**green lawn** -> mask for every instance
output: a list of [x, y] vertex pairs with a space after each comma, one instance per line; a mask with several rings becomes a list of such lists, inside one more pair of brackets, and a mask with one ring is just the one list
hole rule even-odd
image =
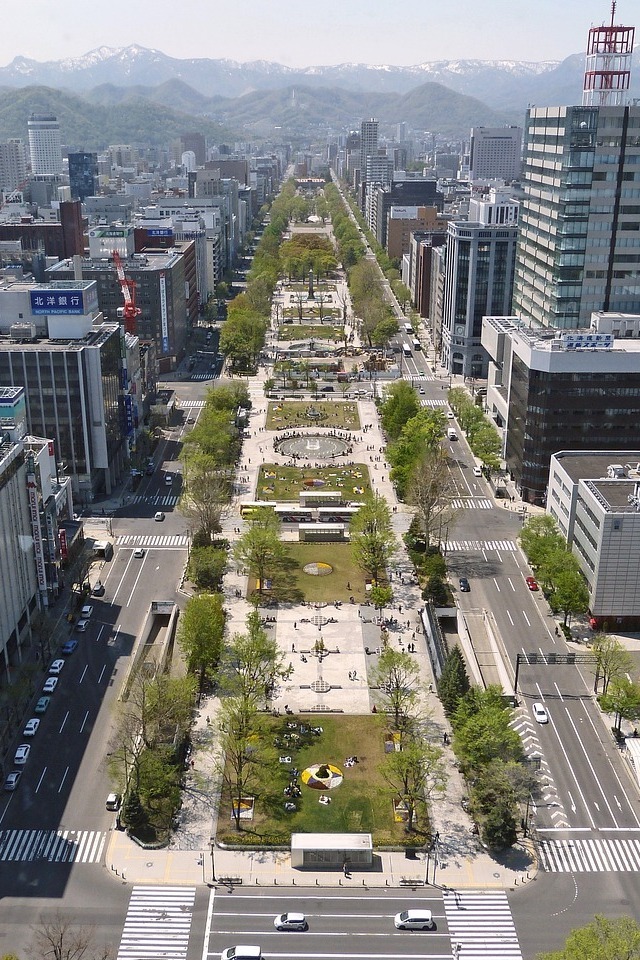
[[[395, 821], [393, 805], [394, 794], [384, 778], [381, 768], [384, 758], [385, 720], [379, 716], [347, 716], [303, 714], [293, 717], [267, 718], [266, 723], [271, 743], [270, 758], [261, 781], [252, 792], [255, 801], [253, 821], [244, 821], [242, 830], [238, 835], [232, 822], [228, 792], [223, 790], [217, 838], [227, 843], [248, 845], [289, 844], [292, 832], [371, 832], [375, 845], [422, 845], [428, 840], [428, 823], [423, 809], [416, 830], [408, 835], [403, 824]], [[298, 781], [303, 795], [295, 800], [297, 811], [288, 813], [283, 807], [288, 798], [283, 793], [291, 778], [289, 764], [279, 764], [279, 755], [291, 756], [293, 765], [302, 773], [309, 765], [331, 763], [343, 773], [343, 783], [324, 794], [331, 797], [330, 805], [320, 804], [319, 799], [323, 792], [306, 786], [300, 775]], [[287, 722], [296, 722], [306, 727], [314, 726], [323, 727], [320, 735], [287, 729]], [[344, 759], [352, 755], [358, 756], [359, 764], [345, 769]], [[298, 740], [284, 739], [297, 734]]]
[[344, 331], [342, 327], [326, 324], [322, 324], [297, 323], [280, 325], [277, 338], [281, 341], [314, 340], [332, 340], [341, 343], [344, 339]]
[[312, 479], [325, 481], [322, 487], [318, 487], [318, 491], [340, 491], [345, 501], [359, 500], [371, 492], [368, 466], [359, 462], [348, 467], [337, 462], [333, 465], [306, 469], [267, 463], [260, 467], [254, 500], [262, 501], [299, 502], [299, 492], [310, 491], [310, 485], [304, 481]]
[[[268, 406], [266, 424], [267, 430], [275, 430], [289, 428], [322, 426], [356, 431], [361, 429], [357, 403], [338, 401], [315, 400], [313, 401], [302, 401], [270, 402]], [[317, 421], [310, 419], [305, 413], [311, 407], [320, 415]]]
[[[293, 590], [300, 593], [307, 602], [332, 602], [336, 600], [349, 601], [350, 596], [354, 596], [358, 602], [363, 602], [366, 598], [364, 573], [353, 563], [350, 543], [324, 543], [288, 542], [286, 545], [288, 554], [297, 565], [287, 571], [288, 579]], [[320, 562], [330, 564], [334, 572], [326, 576], [313, 576], [305, 573], [303, 567], [310, 562]]]

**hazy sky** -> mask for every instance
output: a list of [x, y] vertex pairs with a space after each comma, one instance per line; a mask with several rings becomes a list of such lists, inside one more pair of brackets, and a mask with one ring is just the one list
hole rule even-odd
[[[18, 2], [7, 3], [2, 13], [0, 36], [0, 65], [6, 65], [18, 54], [41, 61], [80, 56], [99, 46], [122, 47], [135, 43], [181, 58], [195, 57], [226, 58], [241, 61], [265, 59], [291, 66], [325, 65], [348, 61], [408, 65], [430, 60], [463, 58], [532, 60], [559, 59], [584, 50], [588, 27], [610, 21], [610, 0], [316, 0], [303, 0], [184, 0], [27, 0], [24, 7]], [[618, 0], [616, 22], [640, 27], [637, 0]]]

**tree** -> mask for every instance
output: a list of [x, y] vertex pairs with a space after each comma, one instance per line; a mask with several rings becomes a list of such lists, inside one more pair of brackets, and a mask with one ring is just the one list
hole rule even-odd
[[36, 960], [106, 960], [113, 954], [109, 944], [97, 945], [93, 928], [75, 924], [69, 916], [58, 910], [50, 920], [45, 920], [39, 927], [32, 927], [33, 938], [30, 952]]
[[215, 457], [187, 447], [188, 454], [183, 457], [183, 490], [180, 505], [182, 514], [195, 521], [197, 528], [204, 531], [210, 538], [221, 530], [222, 520], [229, 508], [230, 492], [229, 478], [223, 473], [218, 472], [220, 465]]
[[570, 615], [585, 613], [589, 607], [589, 592], [582, 573], [577, 567], [577, 562], [573, 555], [565, 551], [565, 569], [558, 573], [553, 582], [553, 590], [549, 599], [552, 609], [561, 611], [564, 618], [563, 622], [566, 627]]
[[417, 718], [419, 686], [419, 668], [415, 661], [409, 654], [397, 651], [387, 644], [382, 651], [372, 675], [373, 685], [379, 687], [381, 698], [380, 705], [385, 713], [389, 714], [394, 730], [406, 734]]
[[371, 338], [374, 346], [386, 348], [389, 342], [399, 331], [399, 326], [397, 320], [393, 317], [389, 316], [379, 321], [373, 330]]
[[464, 660], [460, 648], [456, 645], [451, 651], [444, 662], [441, 674], [437, 684], [438, 695], [442, 703], [446, 715], [450, 716], [455, 712], [460, 700], [470, 690], [470, 684]]
[[569, 935], [563, 949], [538, 955], [538, 960], [638, 960], [640, 956], [640, 926], [636, 920], [629, 917], [623, 917], [612, 919], [597, 914], [593, 921], [584, 927], [573, 930]]
[[524, 525], [519, 538], [522, 548], [533, 569], [543, 565], [548, 555], [554, 551], [565, 550], [565, 542], [559, 531], [555, 520], [548, 514], [543, 514], [530, 517]]
[[443, 527], [452, 522], [455, 514], [452, 505], [452, 494], [451, 477], [443, 450], [439, 447], [425, 453], [413, 472], [407, 491], [407, 501], [415, 507], [415, 515], [418, 527], [425, 541], [427, 549], [431, 544], [432, 537], [437, 530], [440, 540]]
[[284, 654], [280, 651], [276, 639], [263, 629], [259, 612], [253, 609], [246, 618], [247, 634], [235, 634], [229, 646], [224, 668], [226, 689], [232, 695], [242, 699], [264, 700], [265, 708], [273, 697], [278, 683], [289, 678], [292, 669], [290, 665], [285, 665]]
[[403, 427], [410, 419], [418, 414], [421, 409], [418, 396], [416, 392], [406, 380], [398, 380], [386, 391], [386, 397], [380, 408], [382, 427], [392, 440], [399, 437]]
[[384, 586], [377, 585], [371, 588], [369, 596], [370, 600], [374, 604], [374, 608], [379, 611], [381, 616], [383, 609], [393, 601], [393, 591], [392, 587], [388, 585]]
[[523, 754], [522, 743], [518, 734], [511, 728], [512, 710], [504, 704], [501, 687], [490, 685], [484, 692], [474, 687], [461, 699], [452, 717], [454, 736], [453, 746], [463, 768], [467, 774], [478, 771], [496, 759], [507, 761], [521, 761]]
[[614, 729], [620, 734], [622, 720], [636, 721], [640, 716], [640, 685], [630, 680], [626, 677], [620, 677], [611, 681], [608, 691], [599, 698], [600, 706], [604, 712], [615, 714]]
[[197, 675], [199, 694], [202, 694], [207, 682], [213, 679], [223, 650], [224, 640], [225, 614], [222, 593], [206, 593], [192, 597], [187, 603], [181, 618], [178, 634], [178, 641], [186, 662], [188, 672]]
[[187, 574], [190, 580], [199, 588], [213, 592], [220, 589], [223, 577], [227, 567], [227, 549], [212, 545], [197, 546], [193, 544], [189, 557]]
[[433, 798], [434, 794], [443, 794], [448, 780], [441, 749], [421, 739], [404, 744], [401, 750], [386, 755], [383, 762], [382, 772], [385, 779], [404, 801], [408, 814], [407, 830], [412, 831], [420, 804]]
[[258, 787], [264, 775], [263, 770], [267, 765], [269, 751], [265, 746], [269, 741], [263, 718], [260, 715], [254, 698], [228, 697], [222, 700], [218, 715], [218, 728], [222, 753], [222, 777], [230, 798], [234, 823], [237, 831], [241, 830], [241, 823], [242, 800]]
[[602, 679], [602, 694], [606, 696], [611, 681], [625, 677], [633, 668], [633, 660], [630, 654], [616, 638], [605, 634], [596, 634], [592, 642], [592, 650], [596, 661], [594, 687], [594, 693], [598, 693], [598, 684]]
[[352, 554], [356, 563], [372, 580], [375, 585], [384, 576], [389, 560], [397, 548], [397, 541], [392, 529], [390, 510], [387, 501], [377, 493], [366, 498], [362, 506], [351, 520], [350, 529]]
[[[391, 475], [399, 496], [404, 498], [414, 476], [429, 453], [438, 452], [445, 430], [446, 419], [443, 412], [433, 409], [422, 408], [418, 413], [404, 424], [397, 440], [391, 444], [387, 452], [387, 458], [392, 466]], [[427, 472], [432, 474], [437, 468], [434, 460], [433, 470]]]
[[234, 548], [233, 555], [236, 562], [248, 569], [257, 582], [258, 594], [263, 594], [265, 580], [274, 576], [281, 568], [287, 556], [286, 550], [280, 539], [280, 521], [270, 508], [261, 508], [252, 515], [250, 526], [237, 542]]

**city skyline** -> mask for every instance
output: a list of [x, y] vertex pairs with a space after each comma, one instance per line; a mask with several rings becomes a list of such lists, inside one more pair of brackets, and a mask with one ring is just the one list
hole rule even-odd
[[[197, 58], [228, 59], [244, 62], [259, 59], [296, 67], [328, 65], [347, 62], [407, 66], [437, 60], [476, 59], [540, 62], [561, 59], [584, 50], [589, 27], [610, 21], [609, 0], [544, 0], [527, 5], [501, 0], [488, 0], [481, 6], [470, 0], [454, 0], [446, 5], [414, 0], [405, 0], [391, 7], [380, 0], [351, 0], [347, 6], [335, 0], [324, 0], [315, 20], [308, 16], [292, 19], [290, 6], [280, 1], [267, 5], [265, 0], [249, 0], [241, 6], [220, 5], [210, 20], [211, 30], [203, 29], [203, 5], [197, 0], [186, 0], [178, 7], [166, 0], [137, 0], [135, 5], [114, 0], [107, 16], [96, 18], [95, 8], [77, 0], [68, 0], [61, 17], [61, 9], [45, 0], [35, 0], [29, 7], [29, 19], [38, 24], [38, 30], [26, 30], [24, 15], [14, 7], [6, 11], [0, 43], [0, 66], [6, 66], [17, 56], [42, 61], [79, 58], [102, 46], [117, 48], [137, 44], [179, 59]], [[615, 22], [633, 24], [635, 11], [628, 0], [619, 0]]]

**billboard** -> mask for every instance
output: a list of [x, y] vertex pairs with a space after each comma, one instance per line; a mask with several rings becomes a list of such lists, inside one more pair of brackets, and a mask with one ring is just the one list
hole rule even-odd
[[54, 289], [30, 290], [31, 311], [33, 315], [85, 315], [98, 307], [96, 283], [95, 287], [83, 290], [75, 289]]
[[40, 519], [36, 479], [35, 474], [29, 473], [27, 476], [27, 481], [29, 508], [34, 548], [36, 570], [38, 585], [41, 592], [46, 593], [47, 586], [44, 551], [40, 523]]

